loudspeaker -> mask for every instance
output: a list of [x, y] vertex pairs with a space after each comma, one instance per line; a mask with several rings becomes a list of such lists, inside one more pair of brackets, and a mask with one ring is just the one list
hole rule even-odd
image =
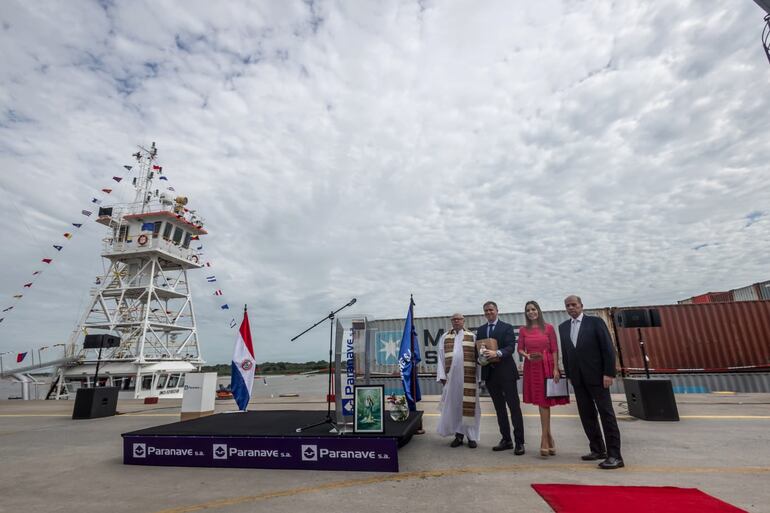
[[666, 379], [644, 379], [624, 378], [623, 383], [630, 415], [643, 420], [658, 421], [680, 421], [672, 387], [671, 381]]
[[615, 318], [618, 327], [626, 328], [661, 327], [660, 311], [656, 309], [627, 309], [616, 311]]
[[120, 346], [120, 337], [108, 334], [93, 334], [91, 335], [86, 335], [83, 344], [83, 348], [88, 349], [111, 348]]
[[72, 419], [86, 419], [115, 416], [118, 397], [119, 387], [98, 387], [96, 388], [81, 388], [77, 390]]

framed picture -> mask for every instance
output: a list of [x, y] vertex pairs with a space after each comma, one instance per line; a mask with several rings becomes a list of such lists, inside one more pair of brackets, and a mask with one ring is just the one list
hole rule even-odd
[[366, 386], [354, 386], [354, 405], [355, 411], [354, 432], [361, 433], [384, 433], [384, 423], [383, 419], [384, 411], [384, 385], [368, 385]]

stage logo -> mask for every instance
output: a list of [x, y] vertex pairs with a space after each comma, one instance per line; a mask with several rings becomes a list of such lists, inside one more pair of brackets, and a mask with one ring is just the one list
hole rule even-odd
[[146, 444], [144, 443], [134, 443], [133, 446], [133, 457], [136, 458], [146, 458]]
[[212, 453], [213, 455], [213, 459], [218, 459], [223, 460], [228, 458], [227, 450], [227, 444], [213, 444], [213, 449]]
[[304, 443], [301, 447], [301, 457], [302, 461], [318, 461], [318, 452], [317, 445], [305, 445]]
[[386, 365], [399, 363], [398, 357], [398, 353], [402, 335], [401, 331], [384, 331], [376, 333], [375, 342], [376, 353], [375, 358], [376, 363]]

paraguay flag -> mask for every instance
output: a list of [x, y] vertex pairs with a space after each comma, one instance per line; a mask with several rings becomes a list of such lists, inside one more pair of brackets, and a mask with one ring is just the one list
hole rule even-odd
[[417, 373], [417, 365], [421, 360], [418, 339], [415, 327], [413, 321], [413, 313], [414, 301], [410, 296], [410, 303], [400, 346], [399, 355], [399, 365], [401, 376], [406, 398], [410, 411], [416, 411], [416, 402], [421, 401], [421, 395]]
[[232, 361], [231, 376], [231, 389], [235, 400], [240, 410], [246, 411], [250, 398], [255, 372], [255, 363], [254, 354], [250, 329], [246, 308], [244, 308], [244, 315], [235, 345]]

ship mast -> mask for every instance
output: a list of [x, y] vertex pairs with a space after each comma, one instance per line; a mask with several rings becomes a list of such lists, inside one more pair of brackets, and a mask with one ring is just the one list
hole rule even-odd
[[[196, 249], [198, 236], [207, 234], [202, 220], [195, 211], [187, 209], [187, 197], [172, 195], [168, 187], [162, 192], [154, 187], [154, 179], [162, 177], [162, 167], [157, 164], [158, 149], [153, 141], [149, 149], [141, 147], [133, 156], [137, 161], [136, 174], [132, 181], [136, 194], [132, 203], [100, 207], [96, 221], [112, 230], [111, 236], [104, 239], [102, 256], [107, 262], [107, 272], [101, 276], [80, 322], [70, 338], [70, 354], [77, 354], [81, 367], [95, 364], [96, 351], [82, 348], [77, 342], [83, 334], [110, 333], [121, 337], [121, 344], [106, 355], [103, 368], [115, 385], [139, 398], [151, 396], [171, 368], [184, 372], [196, 370], [202, 363], [192, 296], [187, 271], [202, 268]], [[66, 395], [65, 378], [73, 376], [71, 370], [60, 369], [59, 396]]]

